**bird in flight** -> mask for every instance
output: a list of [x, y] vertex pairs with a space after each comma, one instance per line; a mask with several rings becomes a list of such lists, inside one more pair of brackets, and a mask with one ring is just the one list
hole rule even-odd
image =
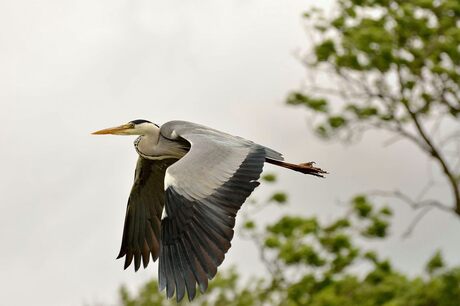
[[258, 180], [265, 162], [303, 173], [320, 177], [328, 173], [310, 163], [294, 164], [284, 162], [281, 154], [271, 149], [240, 137], [230, 135], [208, 127], [185, 121], [171, 121], [159, 126], [147, 120], [135, 120], [123, 125], [98, 131], [92, 134], [139, 135], [133, 144], [139, 156], [135, 172], [134, 184], [129, 197], [127, 206], [120, 252], [117, 258], [125, 257], [124, 269], [134, 261], [135, 272], [139, 269], [142, 261], [144, 268], [148, 265], [151, 256], [153, 261], [159, 260], [159, 291], [166, 289], [166, 294], [169, 299], [176, 293], [177, 301], [183, 300], [186, 291], [190, 302], [196, 296], [196, 284], [203, 294], [206, 290], [209, 282], [215, 275], [231, 245], [236, 214], [246, 199], [259, 184]]

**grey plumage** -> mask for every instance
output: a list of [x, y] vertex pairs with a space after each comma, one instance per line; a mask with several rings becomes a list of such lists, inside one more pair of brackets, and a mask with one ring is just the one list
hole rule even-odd
[[[159, 288], [166, 291], [167, 298], [171, 298], [175, 292], [177, 301], [182, 300], [186, 292], [190, 301], [196, 296], [196, 284], [202, 293], [207, 289], [208, 281], [214, 277], [231, 244], [236, 215], [241, 206], [256, 187], [265, 162], [271, 163], [305, 173], [321, 176], [325, 172], [308, 164], [297, 165], [285, 163], [281, 154], [273, 150], [242, 138], [234, 136], [200, 125], [183, 121], [171, 121], [159, 127], [145, 120], [136, 120], [120, 127], [102, 130], [94, 134], [102, 134], [140, 135], [135, 144], [140, 157], [137, 164], [134, 183], [128, 202], [121, 246], [118, 258], [125, 257], [125, 269], [134, 261], [134, 269], [138, 270], [142, 262], [144, 267], [148, 266], [150, 255], [155, 262], [159, 257]], [[164, 208], [165, 217], [161, 219]]]

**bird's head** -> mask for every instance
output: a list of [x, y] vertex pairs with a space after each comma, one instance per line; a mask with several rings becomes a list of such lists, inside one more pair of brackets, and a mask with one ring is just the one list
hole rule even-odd
[[137, 119], [116, 127], [109, 128], [97, 131], [92, 133], [94, 135], [104, 135], [108, 134], [119, 135], [145, 135], [151, 133], [155, 130], [158, 130], [158, 125], [146, 120], [141, 119]]

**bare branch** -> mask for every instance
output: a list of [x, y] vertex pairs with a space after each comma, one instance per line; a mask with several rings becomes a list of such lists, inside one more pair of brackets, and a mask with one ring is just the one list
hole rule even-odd
[[440, 141], [440, 146], [443, 146], [453, 141], [459, 141], [460, 143], [460, 130], [457, 130], [455, 131], [443, 138], [441, 142]]
[[431, 212], [432, 207], [427, 207], [422, 210], [415, 216], [402, 236], [404, 238], [408, 238], [412, 233], [416, 226], [425, 216], [430, 210]]
[[456, 211], [454, 207], [449, 207], [442, 203], [437, 200], [430, 199], [420, 200], [432, 186], [432, 181], [428, 184], [422, 190], [415, 200], [409, 196], [398, 190], [392, 191], [384, 191], [378, 190], [367, 193], [368, 195], [389, 198], [393, 198], [398, 200], [406, 204], [413, 209], [419, 211], [417, 215], [413, 219], [406, 230], [402, 236], [403, 238], [407, 238], [413, 231], [418, 223], [425, 217], [427, 213], [433, 209], [438, 209], [456, 215]]
[[401, 69], [398, 65], [397, 73], [398, 77], [399, 84], [400, 82], [401, 101], [405, 109], [410, 116], [420, 137], [421, 137], [426, 145], [429, 149], [430, 155], [438, 162], [447, 178], [453, 194], [455, 203], [455, 210], [460, 216], [460, 190], [459, 185], [457, 179], [454, 175], [447, 163], [442, 154], [439, 150], [426, 132], [420, 121], [417, 113], [413, 112], [409, 104], [405, 98], [404, 91], [404, 83]]
[[386, 140], [383, 144], [384, 147], [388, 147], [404, 139], [405, 138], [400, 135], [394, 135], [394, 136]]
[[447, 206], [437, 200], [432, 199], [428, 199], [419, 201], [413, 199], [407, 195], [398, 190], [390, 191], [386, 191], [377, 190], [366, 193], [372, 196], [376, 196], [390, 198], [395, 198], [410, 206], [413, 210], [423, 209], [428, 207], [432, 208], [436, 208], [450, 213], [456, 213], [455, 208]]

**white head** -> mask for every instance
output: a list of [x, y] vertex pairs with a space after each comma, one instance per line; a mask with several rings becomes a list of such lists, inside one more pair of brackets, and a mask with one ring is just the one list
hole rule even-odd
[[129, 122], [120, 126], [105, 129], [94, 132], [91, 134], [100, 135], [106, 134], [121, 135], [140, 135], [142, 136], [147, 135], [158, 134], [159, 126], [149, 121], [141, 119], [137, 119]]

